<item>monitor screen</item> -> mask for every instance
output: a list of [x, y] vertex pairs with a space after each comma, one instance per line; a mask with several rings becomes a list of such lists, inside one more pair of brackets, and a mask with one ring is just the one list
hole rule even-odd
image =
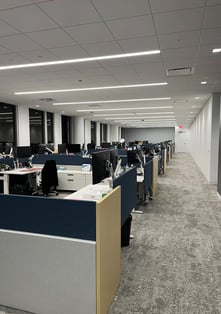
[[12, 147], [12, 143], [10, 143], [6, 142], [5, 145], [4, 151], [6, 155], [9, 155], [11, 152]]
[[4, 152], [3, 147], [3, 143], [0, 143], [0, 154], [2, 154]]
[[32, 143], [31, 146], [31, 151], [32, 155], [38, 154], [39, 148], [39, 143]]
[[81, 145], [79, 144], [67, 144], [67, 149], [69, 154], [76, 153], [82, 152], [81, 151]]
[[31, 157], [32, 153], [31, 155], [31, 147], [29, 146], [18, 146], [16, 150], [16, 157], [20, 159], [21, 158], [27, 158]]
[[131, 165], [135, 165], [139, 163], [140, 163], [137, 157], [137, 153], [136, 150], [131, 150], [127, 151], [127, 158], [128, 166], [130, 167]]
[[110, 152], [110, 160], [112, 167], [113, 171], [115, 171], [119, 158], [118, 151], [118, 149], [111, 149]]
[[108, 150], [104, 150], [106, 151], [101, 151], [92, 153], [92, 176], [93, 184], [96, 184], [100, 182], [104, 179], [110, 176], [110, 151]]
[[66, 144], [58, 144], [58, 153], [61, 154], [66, 154]]
[[95, 143], [88, 143], [87, 145], [87, 149], [88, 151], [95, 150]]

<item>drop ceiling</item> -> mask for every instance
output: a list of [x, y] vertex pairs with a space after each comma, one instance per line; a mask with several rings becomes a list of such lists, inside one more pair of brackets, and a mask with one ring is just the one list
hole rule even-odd
[[[72, 116], [81, 115], [90, 120], [130, 127], [174, 126], [179, 125], [186, 127], [190, 126], [195, 117], [213, 93], [221, 91], [221, 54], [212, 54], [212, 48], [221, 48], [221, 0], [91, 0], [0, 0], [0, 67], [3, 66], [112, 55], [153, 50], [160, 50], [160, 54], [124, 58], [39, 67], [4, 70], [0, 70], [0, 102], [26, 106]], [[23, 95], [15, 95], [15, 92], [22, 92], [100, 87], [159, 83], [167, 81], [168, 85], [81, 91], [63, 92], [52, 92]], [[56, 105], [53, 103], [67, 103], [74, 102], [76, 104]], [[106, 102], [119, 99], [121, 102]], [[82, 113], [76, 110], [89, 110]], [[168, 98], [163, 100], [158, 98]]]

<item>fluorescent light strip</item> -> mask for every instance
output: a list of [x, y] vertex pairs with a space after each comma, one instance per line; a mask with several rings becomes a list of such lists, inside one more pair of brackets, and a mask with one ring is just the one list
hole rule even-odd
[[213, 53], [217, 53], [221, 52], [221, 48], [214, 48], [212, 51]]
[[169, 100], [172, 98], [170, 97], [164, 97], [160, 98], [152, 98], [134, 99], [129, 99], [111, 100], [97, 101], [93, 101], [75, 102], [68, 102], [58, 103], [54, 103], [52, 104], [56, 106], [61, 105], [70, 105], [75, 104], [73, 105], [92, 104], [97, 104], [101, 103], [102, 104], [107, 103], [111, 103], [128, 102], [135, 102], [146, 101], [165, 100]]
[[[144, 118], [143, 116], [139, 117], [140, 116], [135, 116], [134, 119], [144, 119], [142, 120], [146, 119], [144, 120], [151, 119], [162, 119], [175, 118], [175, 116], [156, 116], [146, 117]], [[128, 118], [126, 117], [121, 117], [119, 118], [115, 117], [113, 118], [105, 118], [105, 120], [114, 120], [112, 119], [119, 120], [127, 120]], [[133, 117], [131, 117], [128, 119], [133, 120]]]
[[36, 91], [20, 92], [16, 92], [13, 94], [18, 95], [25, 95], [34, 94], [51, 93], [70, 92], [86, 91], [99, 90], [114, 89], [129, 88], [144, 87], [161, 86], [168, 85], [168, 83], [166, 82], [161, 82], [159, 83], [151, 83], [141, 84], [123, 85], [110, 86], [92, 87], [84, 88], [66, 89], [52, 90]]
[[61, 60], [45, 62], [32, 63], [13, 65], [1, 66], [0, 69], [1, 70], [17, 69], [24, 68], [37, 67], [46, 66], [57, 65], [74, 63], [78, 63], [96, 61], [107, 60], [123, 58], [133, 57], [151, 55], [160, 53], [160, 50], [153, 50], [151, 51], [145, 51], [129, 53], [120, 54], [103, 56], [94, 57], [82, 58], [75, 59]]
[[119, 111], [136, 110], [147, 110], [164, 109], [169, 109], [174, 107], [172, 106], [159, 106], [157, 107], [140, 107], [124, 108], [116, 108], [100, 109], [78, 109], [75, 111], [80, 112], [98, 112], [115, 111]]
[[[105, 116], [126, 116], [131, 115], [129, 116], [133, 115], [136, 116], [136, 113], [112, 113], [110, 114], [94, 114], [93, 116], [95, 117], [102, 116], [100, 117]], [[152, 112], [148, 113], [140, 113], [138, 114], [147, 115], [152, 115], [157, 114], [155, 115], [162, 114], [174, 114], [174, 112]]]

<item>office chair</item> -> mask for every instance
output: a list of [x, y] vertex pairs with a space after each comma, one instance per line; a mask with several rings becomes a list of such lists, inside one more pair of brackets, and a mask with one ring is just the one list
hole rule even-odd
[[41, 190], [44, 196], [47, 196], [52, 193], [53, 194], [58, 195], [58, 191], [57, 193], [56, 188], [58, 185], [58, 177], [57, 172], [56, 161], [54, 160], [46, 160], [46, 161], [43, 168], [41, 172]]

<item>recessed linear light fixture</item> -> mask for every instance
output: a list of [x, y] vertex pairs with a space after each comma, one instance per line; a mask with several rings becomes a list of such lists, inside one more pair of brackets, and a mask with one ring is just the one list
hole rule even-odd
[[221, 52], [221, 48], [215, 48], [211, 51], [214, 53], [220, 53]]
[[201, 81], [201, 85], [206, 85], [207, 83], [207, 81]]
[[144, 51], [129, 53], [110, 55], [93, 57], [83, 58], [74, 59], [62, 60], [52, 61], [46, 62], [30, 63], [24, 64], [12, 65], [0, 66], [0, 70], [4, 70], [17, 69], [23, 68], [38, 67], [56, 65], [66, 64], [77, 63], [81, 63], [85, 62], [98, 61], [115, 59], [124, 58], [134, 57], [151, 55], [160, 53], [160, 50], [153, 50], [151, 51]]
[[70, 92], [86, 91], [101, 90], [112, 89], [131, 88], [142, 87], [161, 86], [168, 85], [168, 83], [166, 82], [161, 82], [159, 83], [151, 83], [141, 84], [123, 85], [108, 86], [94, 87], [83, 88], [67, 89], [52, 90], [34, 91], [20, 92], [16, 92], [13, 94], [18, 95], [25, 95], [34, 94], [51, 93]]
[[[95, 114], [92, 116], [96, 117], [101, 116], [101, 117], [103, 116], [107, 117], [105, 116], [132, 116], [130, 115], [136, 116], [136, 113], [113, 113], [109, 114], [105, 113], [107, 114]], [[152, 115], [167, 114], [174, 114], [174, 112], [157, 112], [141, 113], [139, 112], [140, 115]]]
[[114, 120], [112, 119], [119, 120], [135, 120], [140, 119], [144, 120], [155, 119], [160, 119], [158, 120], [165, 119], [169, 119], [167, 118], [172, 119], [170, 118], [175, 119], [175, 116], [157, 116], [145, 117], [145, 118], [142, 116], [137, 117], [136, 115], [136, 117], [132, 118], [134, 117], [126, 117], [116, 118], [118, 117], [110, 118], [105, 118], [105, 120]]
[[150, 101], [154, 101], [159, 100], [157, 101], [164, 100], [171, 100], [171, 97], [164, 97], [160, 98], [149, 98], [133, 99], [129, 99], [111, 100], [107, 100], [101, 101], [103, 100], [93, 101], [75, 102], [68, 102], [58, 103], [54, 103], [52, 104], [56, 106], [61, 105], [69, 105], [76, 104], [74, 105], [91, 104], [95, 104], [100, 103], [102, 104], [107, 103], [111, 103], [128, 102], [133, 102]]
[[114, 111], [123, 111], [140, 110], [147, 110], [164, 109], [169, 109], [174, 107], [172, 106], [160, 106], [156, 107], [141, 107], [125, 108], [116, 108], [100, 109], [77, 109], [76, 112], [105, 112], [109, 111], [107, 112]]

